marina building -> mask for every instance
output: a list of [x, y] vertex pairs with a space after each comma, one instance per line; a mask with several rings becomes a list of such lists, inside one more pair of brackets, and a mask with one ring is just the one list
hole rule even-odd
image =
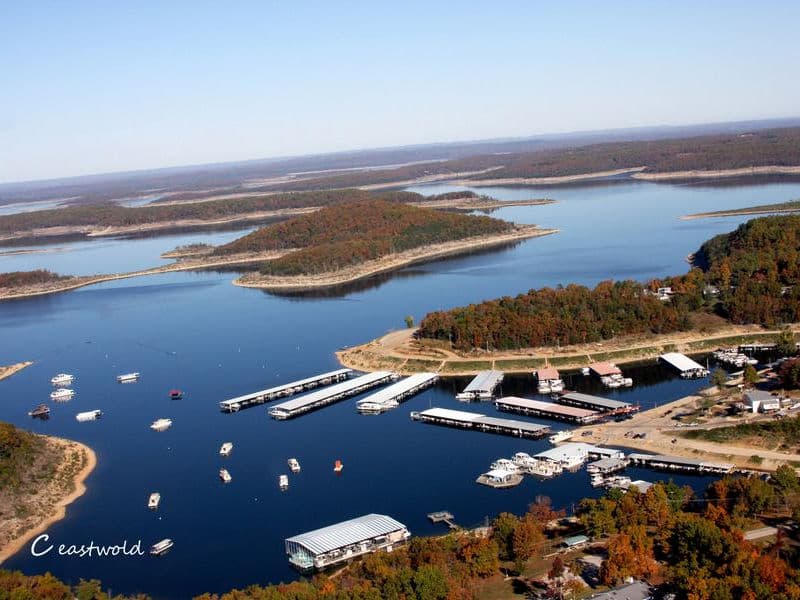
[[495, 405], [498, 410], [533, 416], [566, 421], [582, 424], [590, 423], [599, 419], [601, 415], [597, 410], [588, 409], [542, 401], [508, 396], [496, 400]]
[[780, 409], [780, 401], [777, 397], [773, 396], [768, 392], [760, 390], [749, 390], [744, 393], [744, 405], [754, 413], [776, 411]]
[[659, 355], [659, 361], [664, 363], [672, 367], [679, 372], [682, 378], [700, 378], [708, 376], [709, 371], [703, 366], [682, 353], [674, 352]]
[[456, 395], [457, 399], [463, 401], [486, 400], [493, 398], [495, 390], [503, 380], [504, 376], [503, 371], [491, 370], [486, 370], [478, 373], [475, 377], [465, 388], [462, 392]]
[[410, 533], [406, 526], [390, 517], [378, 514], [369, 514], [291, 537], [285, 540], [285, 548], [290, 564], [302, 571], [319, 570], [348, 561], [359, 556], [382, 550], [390, 552], [397, 546], [407, 541], [410, 537]]
[[550, 427], [523, 421], [491, 417], [481, 414], [434, 407], [420, 412], [411, 412], [410, 416], [412, 420], [459, 428], [531, 438], [536, 439], [547, 436], [550, 431]]

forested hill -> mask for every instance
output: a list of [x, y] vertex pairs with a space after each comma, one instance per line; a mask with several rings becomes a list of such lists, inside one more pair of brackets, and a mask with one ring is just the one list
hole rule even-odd
[[426, 245], [453, 241], [476, 236], [506, 232], [513, 228], [513, 224], [484, 216], [470, 216], [379, 200], [369, 200], [339, 204], [281, 223], [268, 226], [216, 249], [215, 254], [220, 255], [247, 252], [288, 249], [303, 249], [263, 265], [262, 273], [287, 275], [310, 274], [333, 271], [373, 259]]

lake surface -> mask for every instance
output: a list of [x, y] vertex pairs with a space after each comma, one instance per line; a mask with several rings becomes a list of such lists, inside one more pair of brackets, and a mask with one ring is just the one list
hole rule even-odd
[[[537, 495], [549, 495], [557, 506], [569, 508], [582, 497], [597, 495], [584, 471], [541, 482], [528, 477], [518, 488], [502, 491], [476, 485], [473, 480], [497, 458], [547, 449], [548, 443], [438, 427], [410, 421], [408, 412], [438, 406], [495, 414], [491, 404], [460, 405], [452, 395], [464, 381], [446, 381], [381, 416], [358, 416], [353, 398], [284, 423], [268, 418], [264, 405], [229, 415], [218, 412], [219, 400], [337, 368], [333, 352], [341, 346], [357, 344], [402, 326], [404, 317], [544, 286], [572, 282], [592, 284], [607, 278], [648, 278], [686, 271], [685, 257], [710, 236], [735, 228], [744, 218], [678, 221], [680, 214], [782, 201], [800, 197], [800, 183], [723, 188], [638, 183], [540, 190], [505, 188], [477, 190], [506, 199], [548, 196], [560, 200], [554, 205], [500, 209], [493, 216], [560, 229], [561, 233], [500, 250], [419, 265], [332, 293], [287, 297], [232, 286], [233, 273], [175, 273], [102, 284], [59, 295], [0, 303], [0, 364], [34, 359], [35, 365], [0, 383], [0, 419], [37, 431], [80, 440], [96, 450], [99, 464], [88, 480], [88, 492], [68, 508], [68, 517], [50, 528], [51, 542], [111, 544], [142, 539], [143, 547], [170, 536], [176, 545], [164, 558], [99, 558], [32, 557], [27, 547], [3, 565], [30, 573], [49, 571], [64, 579], [99, 578], [115, 592], [146, 592], [157, 598], [184, 598], [197, 593], [296, 578], [283, 553], [283, 538], [370, 512], [386, 513], [406, 524], [415, 535], [445, 532], [425, 519], [427, 512], [449, 509], [463, 526], [477, 525], [501, 511], [522, 512]], [[180, 244], [236, 237], [229, 233], [81, 242], [69, 265], [73, 272], [122, 271], [160, 264], [159, 254]], [[654, 406], [696, 391], [703, 382], [682, 380], [656, 366], [625, 369], [636, 379], [634, 388], [602, 394]], [[49, 421], [32, 421], [25, 413], [38, 403], [48, 401], [50, 376], [62, 371], [76, 374], [76, 397], [68, 403], [53, 404]], [[299, 459], [303, 472], [290, 476], [290, 488], [281, 494], [276, 483], [290, 456]], [[507, 378], [502, 392], [533, 397], [532, 378]], [[53, 265], [63, 253], [19, 255], [20, 264], [38, 265], [67, 272]], [[94, 408], [105, 413], [100, 421], [78, 424], [73, 415]], [[118, 385], [114, 376], [133, 370], [143, 373], [139, 384]], [[148, 424], [160, 417], [172, 418], [174, 426], [162, 434], [151, 431]], [[161, 508], [153, 513], [145, 507], [151, 491], [162, 493]], [[222, 460], [217, 451], [224, 440], [235, 444], [232, 456]], [[594, 392], [593, 383], [577, 375], [570, 386]], [[663, 475], [638, 469], [628, 475], [652, 481]], [[169, 401], [167, 391], [175, 386], [186, 391], [184, 400]], [[682, 477], [675, 480], [702, 488], [709, 478]], [[216, 473], [226, 465], [234, 480], [223, 486]], [[434, 194], [454, 188], [438, 185], [413, 189]], [[332, 472], [336, 458], [346, 465], [340, 477]]]

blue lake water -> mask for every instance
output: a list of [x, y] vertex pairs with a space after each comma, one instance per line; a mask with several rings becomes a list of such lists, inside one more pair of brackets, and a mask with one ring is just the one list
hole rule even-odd
[[[184, 598], [196, 593], [296, 578], [283, 555], [284, 537], [370, 512], [386, 513], [407, 524], [415, 535], [443, 532], [424, 518], [427, 512], [446, 509], [464, 526], [475, 525], [503, 510], [522, 512], [537, 494], [549, 495], [557, 506], [568, 508], [582, 497], [596, 495], [583, 471], [545, 482], [528, 479], [517, 488], [499, 492], [473, 483], [495, 458], [546, 449], [549, 443], [443, 428], [410, 421], [408, 412], [434, 406], [495, 413], [490, 403], [466, 407], [452, 398], [459, 382], [447, 381], [377, 418], [357, 415], [353, 398], [284, 423], [269, 419], [263, 406], [228, 415], [218, 411], [222, 399], [338, 367], [333, 352], [403, 326], [403, 317], [549, 285], [627, 277], [642, 279], [685, 271], [685, 257], [710, 236], [735, 228], [744, 218], [679, 221], [684, 213], [776, 202], [800, 197], [798, 183], [719, 188], [626, 183], [617, 185], [543, 190], [508, 188], [478, 191], [509, 199], [547, 195], [560, 201], [555, 205], [501, 209], [494, 216], [561, 229], [560, 233], [505, 249], [419, 265], [333, 293], [287, 297], [231, 286], [234, 273], [177, 273], [101, 284], [66, 294], [0, 303], [0, 364], [34, 359], [35, 365], [0, 383], [0, 418], [31, 430], [81, 440], [96, 450], [99, 463], [87, 482], [88, 490], [48, 532], [56, 544], [141, 542], [147, 546], [166, 536], [175, 539], [175, 548], [163, 558], [96, 558], [32, 557], [27, 547], [3, 565], [32, 573], [50, 571], [63, 579], [98, 578], [116, 592], [144, 591], [158, 598]], [[45, 266], [61, 272], [121, 271], [160, 264], [159, 253], [183, 243], [234, 238], [231, 232], [142, 239], [80, 242], [74, 261], [55, 267], [63, 253], [19, 255], [20, 264]], [[699, 389], [703, 382], [681, 380], [657, 367], [631, 368], [635, 387], [607, 394], [653, 407]], [[54, 405], [48, 422], [32, 421], [26, 412], [49, 397], [49, 378], [62, 371], [76, 374], [74, 400]], [[281, 493], [276, 482], [290, 456], [299, 458], [303, 472], [290, 476], [290, 490]], [[504, 393], [532, 395], [531, 378], [513, 378], [504, 383]], [[97, 408], [105, 414], [98, 422], [76, 423], [74, 413]], [[143, 373], [139, 384], [118, 385], [114, 376], [131, 370]], [[174, 426], [162, 434], [151, 431], [148, 424], [160, 417], [172, 418]], [[162, 493], [161, 509], [152, 513], [145, 505], [150, 491]], [[224, 440], [236, 444], [231, 457], [221, 460], [217, 451]], [[169, 401], [166, 392], [175, 386], [187, 392], [185, 400]], [[234, 480], [222, 486], [216, 473], [224, 464]], [[656, 481], [660, 474], [633, 469], [630, 476]], [[592, 392], [592, 383], [576, 376], [571, 386]], [[677, 479], [702, 488], [709, 479], [688, 477]], [[331, 469], [336, 458], [345, 462], [344, 472], [336, 477]], [[453, 188], [431, 185], [419, 190], [434, 194]]]

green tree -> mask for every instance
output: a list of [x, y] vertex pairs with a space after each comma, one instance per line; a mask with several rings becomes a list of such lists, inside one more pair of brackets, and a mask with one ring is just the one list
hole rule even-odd
[[498, 515], [492, 523], [492, 534], [499, 548], [499, 556], [501, 560], [513, 560], [513, 540], [514, 532], [519, 522], [519, 517], [507, 512], [503, 512]]
[[759, 381], [759, 376], [754, 366], [750, 364], [745, 366], [743, 375], [743, 379], [744, 383], [749, 385], [753, 385]]
[[414, 317], [410, 315], [409, 315], [405, 317], [405, 323], [407, 328], [413, 328], [414, 326]]
[[418, 568], [413, 578], [414, 587], [418, 600], [443, 600], [447, 597], [449, 590], [448, 582], [443, 572], [438, 567], [429, 565], [424, 565]]
[[716, 368], [712, 373], [711, 378], [711, 383], [715, 386], [722, 388], [725, 384], [727, 380], [727, 374], [724, 370], [720, 368]]
[[797, 353], [797, 349], [795, 335], [791, 328], [786, 327], [780, 333], [776, 342], [775, 351], [782, 356], [793, 356]]

